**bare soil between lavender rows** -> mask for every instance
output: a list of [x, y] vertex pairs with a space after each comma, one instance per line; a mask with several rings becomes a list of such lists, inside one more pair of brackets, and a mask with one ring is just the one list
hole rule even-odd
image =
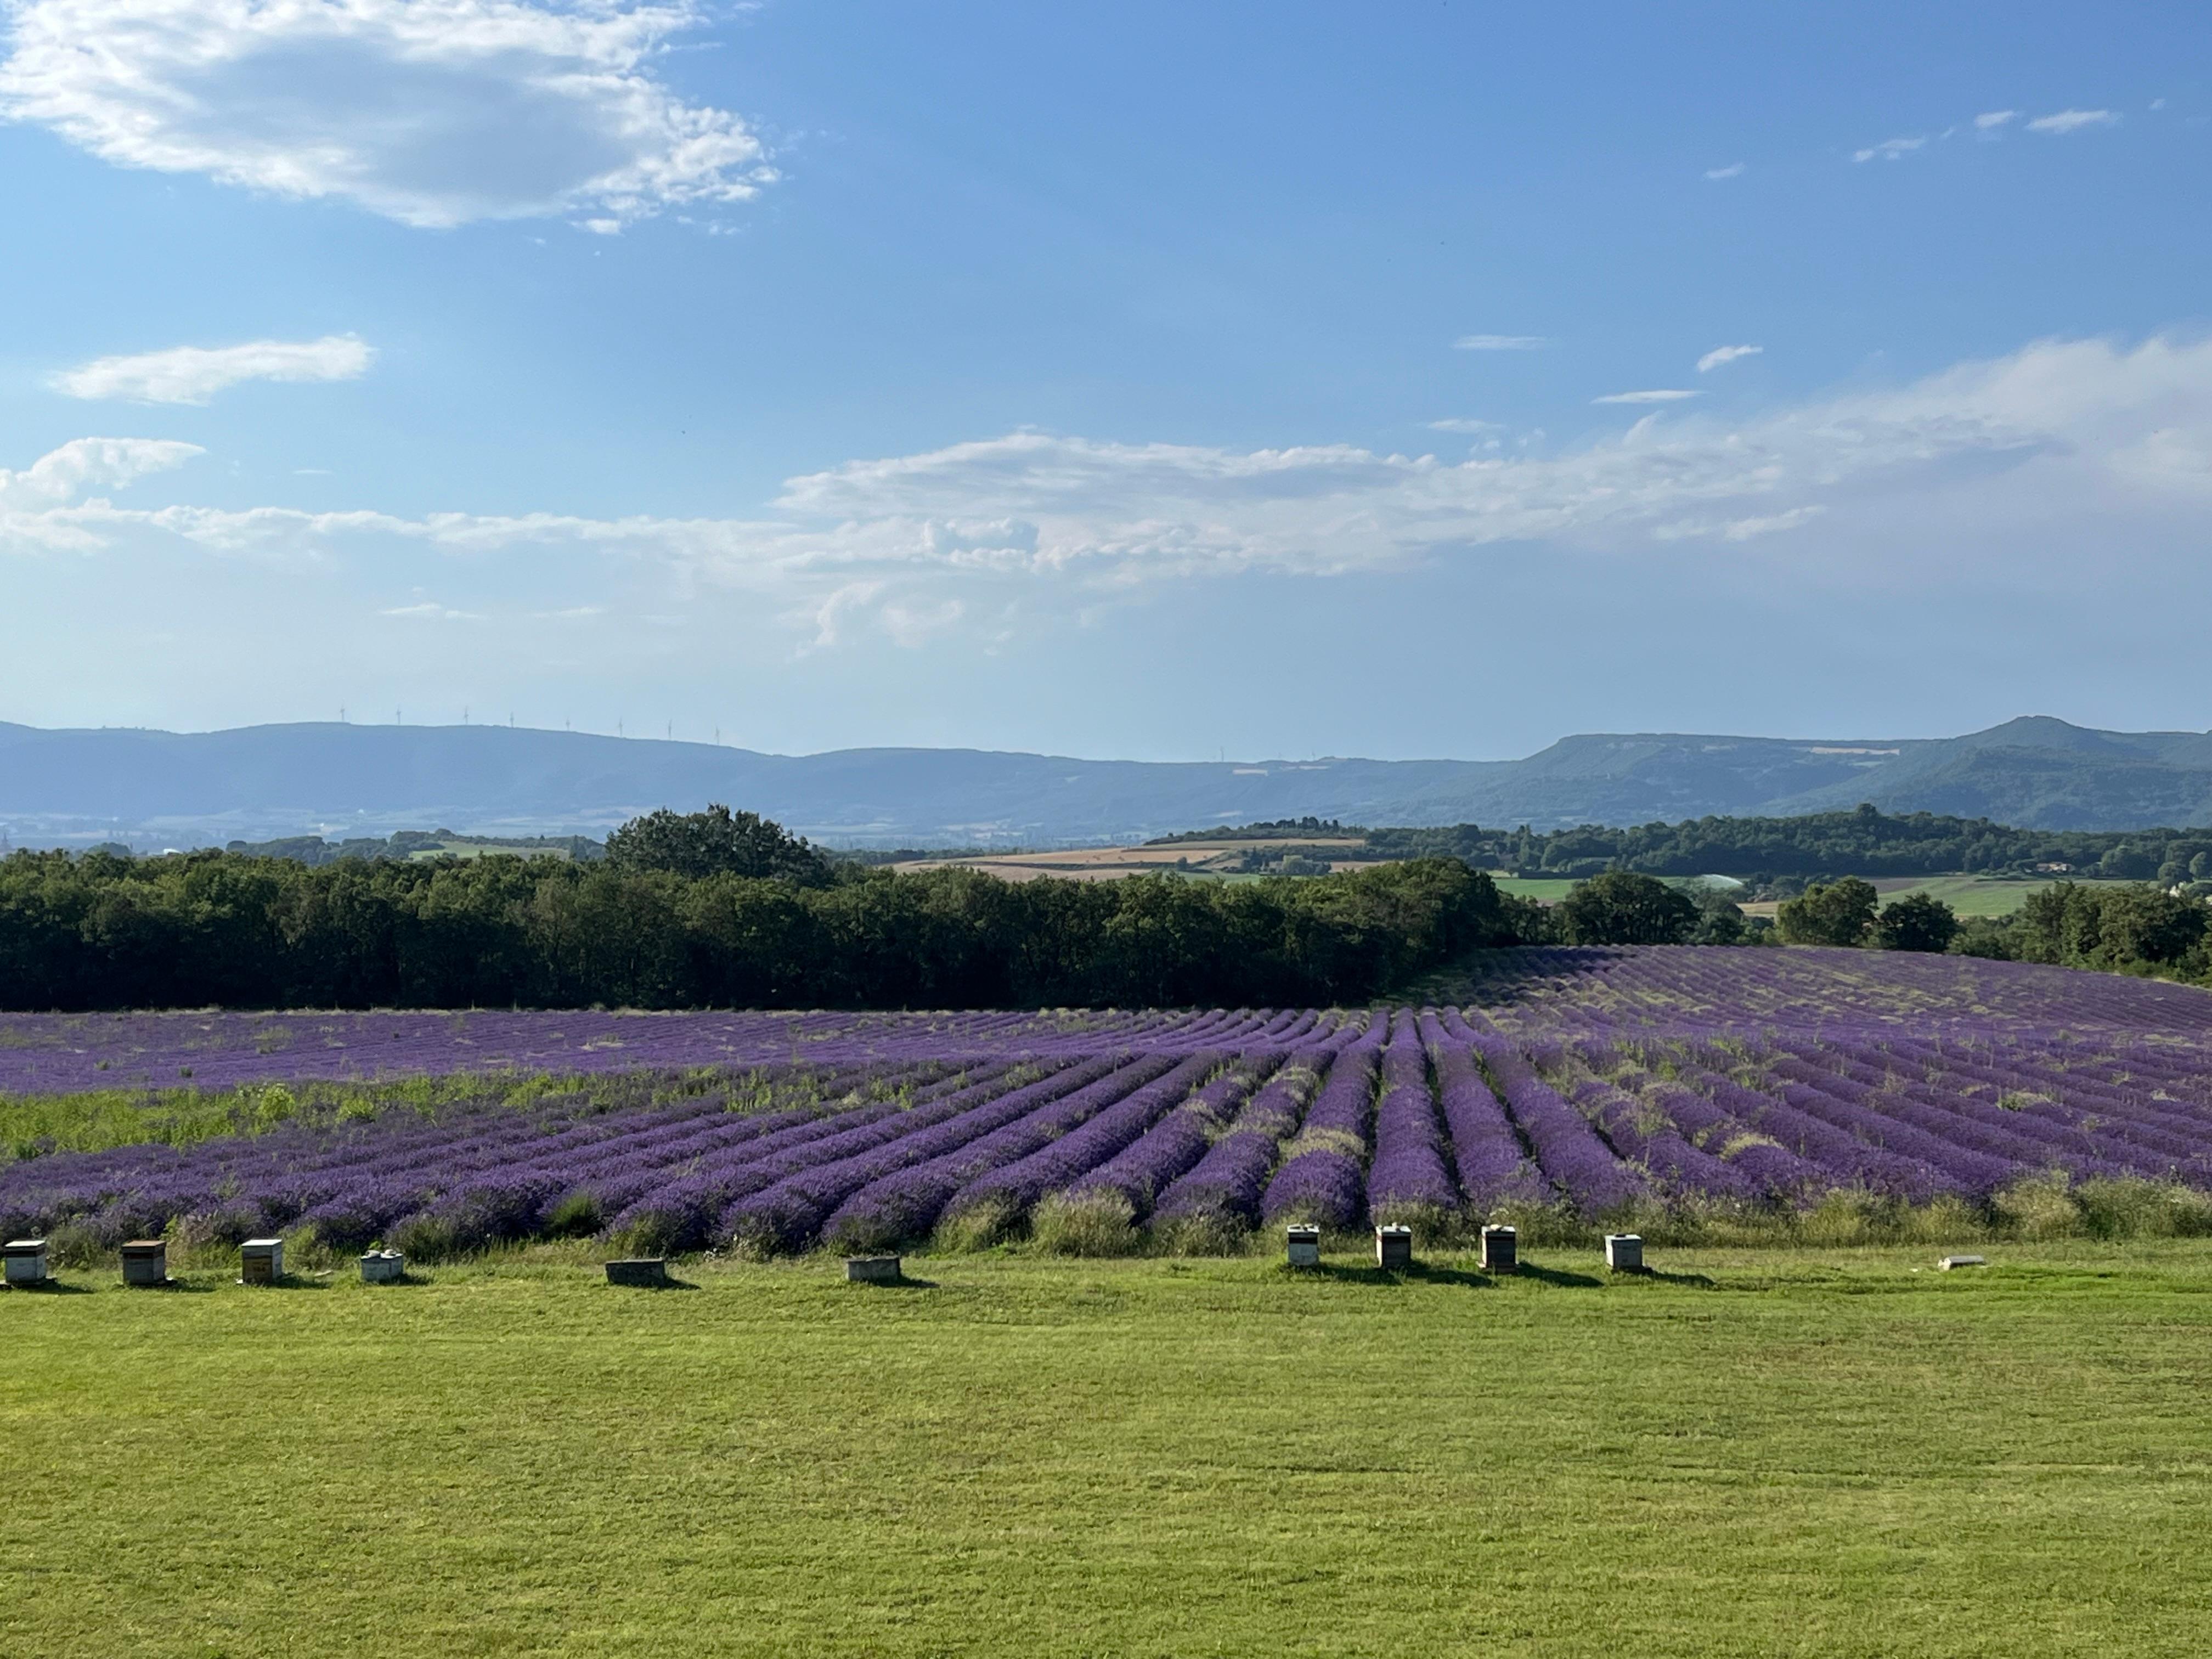
[[2199, 1650], [2212, 1577], [2200, 1544], [2212, 1515], [2212, 1424], [2202, 1400], [2212, 1333], [2212, 1241], [1992, 1246], [1986, 1269], [1940, 1273], [1934, 1249], [1652, 1251], [1650, 1276], [1612, 1277], [1588, 1249], [1540, 1249], [1510, 1278], [1449, 1253], [1389, 1275], [1349, 1252], [1304, 1275], [1267, 1260], [1068, 1261], [1022, 1251], [908, 1258], [902, 1286], [848, 1285], [835, 1261], [682, 1262], [672, 1291], [611, 1288], [574, 1247], [538, 1247], [431, 1270], [398, 1287], [303, 1276], [292, 1289], [249, 1291], [209, 1267], [168, 1292], [124, 1291], [112, 1270], [64, 1273], [59, 1291], [0, 1294], [1, 1650], [11, 1654], [913, 1654], [2172, 1655]]

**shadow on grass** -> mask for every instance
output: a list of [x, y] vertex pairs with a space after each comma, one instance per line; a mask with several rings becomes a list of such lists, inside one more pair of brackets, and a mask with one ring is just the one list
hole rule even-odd
[[1339, 1283], [1382, 1285], [1423, 1283], [1453, 1285], [1471, 1289], [1495, 1288], [1492, 1276], [1466, 1269], [1431, 1265], [1417, 1261], [1407, 1267], [1387, 1269], [1370, 1265], [1350, 1265], [1324, 1262], [1314, 1267], [1279, 1267], [1276, 1272], [1286, 1277], [1319, 1279]]
[[133, 1285], [121, 1282], [118, 1287], [125, 1291], [156, 1294], [201, 1294], [212, 1292], [217, 1286], [214, 1282], [172, 1276], [155, 1285]]
[[330, 1280], [287, 1273], [275, 1281], [250, 1283], [243, 1279], [233, 1281], [238, 1286], [259, 1291], [325, 1291], [330, 1288]]
[[1705, 1274], [1694, 1273], [1671, 1273], [1649, 1267], [1615, 1270], [1615, 1276], [1626, 1279], [1638, 1279], [1655, 1282], [1703, 1288], [1715, 1288], [1716, 1281]]
[[88, 1294], [92, 1292], [94, 1286], [68, 1283], [52, 1279], [38, 1284], [16, 1283], [5, 1285], [8, 1293], [40, 1296]]
[[902, 1273], [897, 1278], [887, 1279], [863, 1279], [845, 1281], [849, 1288], [866, 1290], [912, 1291], [916, 1290], [933, 1290], [939, 1287], [937, 1281], [909, 1276]]
[[1605, 1280], [1589, 1274], [1541, 1267], [1522, 1261], [1514, 1271], [1515, 1276], [1559, 1287], [1588, 1288], [1601, 1287]]

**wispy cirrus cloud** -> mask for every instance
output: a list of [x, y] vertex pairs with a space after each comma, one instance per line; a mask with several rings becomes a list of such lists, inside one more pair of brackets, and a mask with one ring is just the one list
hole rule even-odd
[[2010, 109], [1982, 112], [1974, 117], [1973, 125], [1978, 132], [1991, 132], [2002, 128], [2019, 118], [2020, 112]]
[[1454, 349], [1486, 352], [1537, 350], [1547, 347], [1553, 343], [1546, 337], [1486, 333], [1463, 335], [1453, 342]]
[[1708, 181], [1720, 181], [1735, 179], [1745, 173], [1747, 166], [1742, 162], [1736, 162], [1727, 166], [1706, 169], [1702, 176]]
[[122, 398], [149, 403], [204, 404], [218, 392], [248, 380], [308, 382], [346, 380], [364, 374], [374, 358], [374, 349], [356, 337], [345, 334], [303, 342], [262, 340], [222, 348], [178, 347], [149, 353], [103, 357], [52, 376], [50, 384], [67, 395], [82, 399]]
[[1743, 358], [1763, 354], [1763, 346], [1753, 344], [1723, 345], [1707, 352], [1697, 359], [1696, 367], [1698, 373], [1704, 374]]
[[1474, 417], [1447, 417], [1425, 422], [1429, 429], [1463, 434], [1477, 435], [1495, 433], [1504, 429], [1503, 423]]
[[475, 221], [573, 214], [605, 230], [680, 204], [744, 200], [775, 177], [761, 140], [738, 115], [684, 101], [657, 76], [658, 58], [671, 38], [705, 20], [705, 0], [581, 0], [574, 5], [516, 0], [10, 0], [8, 58], [0, 63], [0, 114], [52, 129], [88, 152], [120, 166], [207, 177], [287, 198], [343, 199], [408, 225], [446, 228]]
[[1878, 159], [1895, 161], [1924, 147], [1928, 141], [1925, 137], [1901, 137], [1893, 138], [1856, 150], [1853, 155], [1853, 161], [1863, 163]]
[[2026, 124], [2028, 131], [2051, 136], [2063, 136], [2090, 128], [2118, 125], [2121, 118], [2118, 113], [2106, 109], [2079, 109], [2070, 108], [2051, 115], [2033, 118]]
[[1649, 389], [1626, 392], [1597, 397], [1591, 400], [1594, 404], [1662, 404], [1687, 400], [1702, 395], [1699, 391], [1688, 389]]

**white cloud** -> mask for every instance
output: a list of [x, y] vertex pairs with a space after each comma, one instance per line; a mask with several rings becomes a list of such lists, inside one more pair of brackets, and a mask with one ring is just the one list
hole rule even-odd
[[125, 398], [150, 403], [204, 404], [217, 392], [246, 380], [331, 381], [355, 379], [367, 371], [375, 353], [356, 337], [346, 334], [304, 342], [264, 340], [225, 348], [179, 347], [146, 354], [104, 357], [52, 377], [53, 387], [79, 399]]
[[1463, 434], [1479, 435], [1505, 430], [1502, 423], [1470, 417], [1448, 417], [1426, 422], [1429, 429]]
[[0, 67], [0, 113], [50, 127], [84, 149], [120, 166], [204, 175], [290, 198], [345, 199], [406, 224], [425, 227], [574, 212], [617, 225], [677, 204], [744, 200], [774, 177], [759, 138], [734, 114], [685, 102], [656, 77], [656, 58], [670, 37], [703, 21], [704, 0], [578, 0], [572, 5], [517, 0], [11, 0], [11, 54]]
[[1653, 404], [1672, 403], [1696, 398], [1702, 394], [1698, 391], [1680, 389], [1651, 389], [1604, 395], [1592, 399], [1593, 404]]
[[1475, 351], [1512, 351], [1540, 349], [1551, 343], [1544, 337], [1492, 334], [1470, 334], [1456, 339], [1453, 343], [1455, 349]]
[[378, 614], [385, 617], [441, 621], [475, 621], [483, 619], [478, 614], [452, 608], [433, 602], [425, 601], [410, 605], [381, 609]]
[[2027, 123], [2027, 131], [2049, 135], [2062, 136], [2091, 127], [2116, 125], [2121, 118], [2116, 113], [2107, 110], [2069, 109], [2054, 114], [2032, 119]]
[[2009, 109], [1978, 113], [1974, 118], [1973, 125], [1978, 131], [1987, 132], [2001, 128], [2018, 118], [2020, 112]]
[[1739, 162], [1730, 165], [1705, 170], [1703, 176], [1707, 181], [1721, 181], [1741, 176], [1747, 171], [1746, 163]]
[[1924, 137], [1897, 137], [1855, 151], [1853, 156], [1854, 162], [1863, 163], [1879, 158], [1893, 161], [1923, 147], [1927, 141]]
[[1702, 374], [1745, 357], [1763, 354], [1763, 346], [1753, 344], [1720, 346], [1705, 354], [1697, 361], [1696, 369]]
[[497, 609], [518, 561], [586, 572], [576, 601], [605, 601], [612, 571], [643, 588], [623, 601], [623, 617], [696, 612], [697, 595], [719, 588], [744, 595], [746, 614], [783, 617], [817, 649], [970, 635], [1016, 600], [1030, 614], [1065, 614], [1144, 582], [1260, 571], [1286, 577], [1406, 568], [1502, 544], [1645, 561], [1757, 557], [1849, 582], [2027, 581], [2039, 563], [2070, 580], [2084, 556], [2123, 557], [2137, 575], [2194, 571], [2212, 527], [2212, 341], [2157, 337], [2128, 349], [2104, 341], [2045, 342], [1890, 389], [1826, 398], [1740, 420], [1686, 413], [1555, 450], [1479, 453], [1458, 463], [1336, 444], [1251, 451], [1191, 445], [1115, 443], [1032, 431], [844, 465], [792, 478], [763, 512], [744, 518], [587, 517], [117, 505], [97, 492], [191, 458], [191, 445], [84, 439], [0, 480], [0, 549], [77, 548], [159, 559], [196, 549], [215, 556], [344, 560], [424, 580], [414, 552], [447, 555], [447, 574], [385, 601], [396, 614], [448, 620]]

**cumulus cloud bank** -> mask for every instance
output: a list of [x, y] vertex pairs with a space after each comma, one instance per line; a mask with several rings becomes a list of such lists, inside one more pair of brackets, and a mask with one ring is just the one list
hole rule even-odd
[[1853, 584], [1893, 577], [1923, 590], [1951, 571], [1966, 585], [2019, 580], [2037, 559], [2074, 570], [2081, 556], [2191, 559], [2212, 526], [2212, 342], [2157, 338], [2125, 350], [2106, 341], [2045, 342], [1889, 390], [1832, 398], [1738, 421], [1654, 413], [1625, 432], [1555, 453], [1522, 449], [1452, 462], [1337, 444], [1250, 451], [1021, 432], [908, 455], [854, 461], [790, 479], [766, 512], [746, 519], [627, 518], [120, 507], [92, 492], [191, 457], [191, 445], [84, 440], [0, 480], [0, 542], [24, 549], [179, 542], [218, 554], [321, 556], [402, 543], [473, 557], [569, 549], [661, 568], [676, 588], [730, 587], [769, 600], [823, 648], [852, 638], [860, 623], [911, 644], [991, 611], [975, 595], [993, 587], [1042, 599], [1059, 585], [1093, 590], [1254, 570], [1295, 577], [1402, 568], [1513, 542], [1625, 558], [1762, 557], [1802, 574], [1820, 565]]
[[655, 53], [669, 37], [702, 21], [696, 0], [649, 5], [609, 0], [561, 8], [520, 0], [9, 0], [10, 54], [0, 66], [0, 113], [52, 128], [87, 151], [120, 166], [200, 174], [295, 198], [343, 198], [409, 225], [445, 228], [478, 220], [576, 213], [605, 230], [674, 205], [745, 199], [774, 176], [759, 138], [733, 113], [685, 102], [655, 76]]
[[204, 404], [217, 392], [246, 380], [331, 381], [355, 379], [367, 371], [374, 351], [358, 337], [346, 334], [304, 342], [258, 341], [225, 348], [179, 347], [144, 354], [103, 357], [53, 376], [52, 386], [70, 396], [86, 399], [123, 398], [150, 403]]

